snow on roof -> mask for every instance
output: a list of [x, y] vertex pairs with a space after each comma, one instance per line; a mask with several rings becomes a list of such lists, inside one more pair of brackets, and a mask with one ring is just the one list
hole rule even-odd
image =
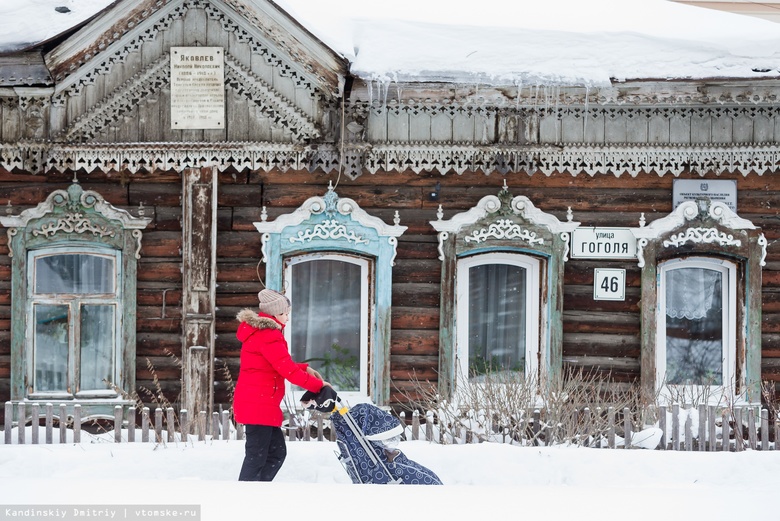
[[765, 20], [658, 0], [397, 0], [390, 3], [358, 0], [274, 0], [280, 6], [332, 48], [350, 60], [352, 73], [367, 80], [390, 81], [447, 81], [452, 82], [526, 85], [536, 83], [606, 86], [611, 80], [642, 79], [752, 78], [780, 76], [780, 25]]
[[[540, 84], [606, 85], [616, 79], [780, 78], [780, 25], [761, 19], [678, 4], [662, 0], [398, 0], [390, 3], [364, 0], [274, 0], [282, 8], [327, 45], [350, 61], [352, 74], [367, 80], [472, 83], [521, 85]], [[82, 23], [112, 4], [114, 0], [1, 0], [0, 5], [0, 52], [15, 52], [50, 39]], [[242, 0], [250, 3], [264, 0]]]
[[78, 26], [114, 2], [116, 0], [1, 0], [0, 5], [0, 53], [8, 53], [25, 49], [51, 39], [74, 27]]

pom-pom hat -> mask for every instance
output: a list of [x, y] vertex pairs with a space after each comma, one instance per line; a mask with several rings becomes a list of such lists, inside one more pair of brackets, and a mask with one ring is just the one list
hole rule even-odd
[[258, 293], [259, 305], [259, 311], [268, 315], [274, 316], [290, 312], [291, 304], [288, 298], [280, 293], [273, 290], [263, 289]]

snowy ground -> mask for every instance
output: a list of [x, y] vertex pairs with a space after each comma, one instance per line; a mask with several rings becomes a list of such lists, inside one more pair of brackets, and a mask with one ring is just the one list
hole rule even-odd
[[[778, 509], [774, 495], [780, 473], [780, 452], [700, 453], [572, 448], [528, 448], [491, 443], [443, 446], [422, 441], [401, 442], [400, 448], [412, 459], [434, 470], [446, 485], [441, 487], [376, 485], [353, 485], [334, 455], [335, 444], [328, 442], [288, 442], [288, 460], [273, 483], [240, 483], [236, 481], [243, 456], [244, 441], [214, 441], [160, 444], [148, 443], [117, 444], [102, 440], [89, 440], [80, 444], [26, 445], [0, 445], [0, 519], [12, 519], [5, 510], [5, 505], [200, 505], [202, 520], [270, 519], [269, 515], [295, 518], [334, 519], [344, 513], [350, 519], [442, 518], [464, 520], [511, 513], [511, 519], [658, 520], [778, 519]], [[92, 516], [91, 521], [107, 519]]]

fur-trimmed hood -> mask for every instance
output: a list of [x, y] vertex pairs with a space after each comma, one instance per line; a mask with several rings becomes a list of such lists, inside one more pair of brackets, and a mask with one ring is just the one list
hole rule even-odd
[[271, 317], [263, 315], [259, 315], [255, 310], [247, 308], [240, 311], [237, 315], [237, 320], [246, 324], [256, 329], [275, 329], [282, 330], [282, 325]]

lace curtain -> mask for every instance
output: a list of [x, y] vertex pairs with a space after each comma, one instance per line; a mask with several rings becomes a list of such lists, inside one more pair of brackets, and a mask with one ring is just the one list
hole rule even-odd
[[666, 315], [672, 318], [685, 318], [689, 320], [698, 320], [704, 318], [710, 310], [721, 306], [720, 284], [721, 272], [700, 268], [684, 268], [668, 271], [666, 275]]

